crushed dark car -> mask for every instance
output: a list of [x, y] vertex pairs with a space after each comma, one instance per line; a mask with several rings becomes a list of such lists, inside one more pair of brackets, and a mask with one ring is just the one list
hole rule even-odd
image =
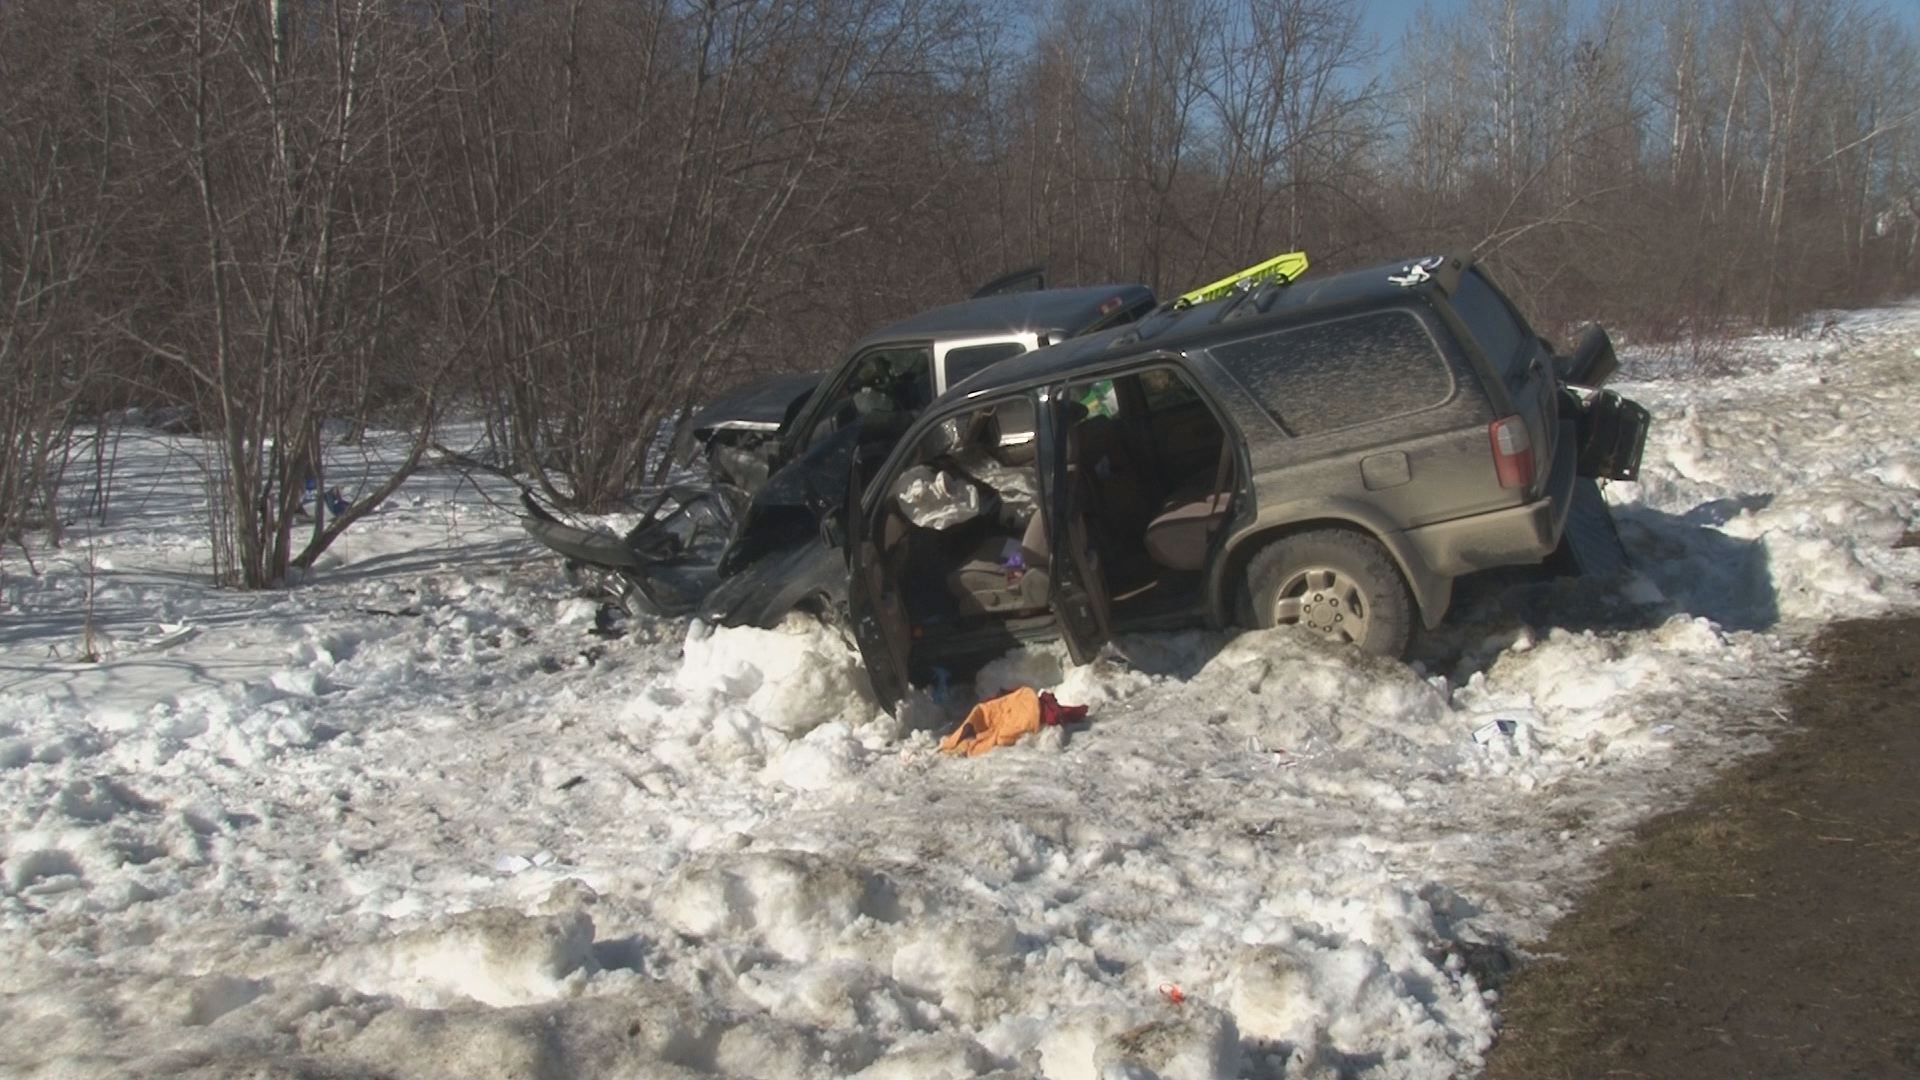
[[925, 312], [868, 334], [825, 376], [789, 375], [762, 380], [704, 408], [691, 423], [713, 473], [711, 485], [668, 487], [646, 506], [639, 522], [623, 536], [571, 524], [529, 492], [523, 492], [524, 524], [531, 535], [563, 557], [570, 579], [617, 600], [633, 613], [663, 616], [695, 614], [723, 624], [773, 626], [796, 608], [829, 615], [845, 607], [846, 571], [843, 555], [821, 541], [820, 512], [844, 500], [850, 463], [856, 448], [888, 448], [920, 412], [948, 388], [999, 362], [1081, 335], [1130, 323], [1157, 306], [1151, 290], [1134, 283], [1046, 289], [1035, 271], [1024, 271], [989, 284], [968, 300]]

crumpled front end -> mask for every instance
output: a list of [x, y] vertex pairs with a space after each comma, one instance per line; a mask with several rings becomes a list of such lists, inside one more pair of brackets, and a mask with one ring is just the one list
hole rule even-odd
[[718, 580], [718, 564], [732, 533], [739, 496], [723, 488], [673, 487], [657, 495], [640, 522], [623, 537], [606, 530], [585, 528], [565, 521], [528, 492], [522, 493], [523, 525], [531, 536], [563, 557], [569, 580], [587, 591], [603, 595], [625, 607], [631, 613], [667, 617], [690, 614]]

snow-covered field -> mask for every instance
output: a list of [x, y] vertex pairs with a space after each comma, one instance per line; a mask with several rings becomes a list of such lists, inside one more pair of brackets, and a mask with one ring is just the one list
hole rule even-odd
[[[1118, 658], [1075, 670], [1056, 649], [1014, 653], [980, 675], [979, 691], [1026, 683], [1092, 707], [1091, 723], [972, 760], [938, 756], [933, 742], [961, 708], [922, 699], [897, 723], [864, 699], [858, 664], [836, 637], [805, 624], [774, 633], [658, 623], [609, 640], [511, 518], [499, 483], [430, 471], [348, 536], [304, 586], [255, 596], [210, 589], [191, 441], [129, 431], [109, 522], [28, 567], [9, 551], [0, 608], [0, 1070], [11, 1076], [643, 1077], [1290, 1077], [1470, 1075], [1498, 1030], [1499, 1001], [1488, 984], [1565, 909], [1603, 848], [1776, 727], [1775, 696], [1820, 622], [1913, 603], [1920, 551], [1893, 546], [1920, 516], [1920, 430], [1911, 401], [1920, 364], [1920, 305], [1844, 317], [1838, 339], [1752, 342], [1753, 371], [1733, 379], [1624, 385], [1657, 416], [1643, 481], [1608, 491], [1644, 576], [1603, 597], [1574, 582], [1462, 582], [1454, 622], [1422, 644], [1418, 666], [1367, 660], [1278, 633], [1134, 637]], [[90, 554], [106, 662], [78, 664]]]

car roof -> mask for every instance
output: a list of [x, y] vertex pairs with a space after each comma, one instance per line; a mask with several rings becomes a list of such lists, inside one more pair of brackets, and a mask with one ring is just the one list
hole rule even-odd
[[1078, 369], [1107, 358], [1118, 360], [1143, 354], [1168, 352], [1226, 337], [1237, 337], [1348, 310], [1377, 308], [1406, 302], [1409, 297], [1430, 293], [1435, 285], [1431, 279], [1405, 287], [1388, 279], [1405, 272], [1412, 260], [1403, 260], [1305, 280], [1283, 286], [1266, 312], [1221, 326], [1218, 322], [1232, 296], [1179, 310], [1161, 310], [1134, 323], [1089, 335], [1002, 361], [950, 388], [947, 396], [971, 396], [1021, 384], [1041, 383], [1072, 375]]
[[856, 343], [856, 349], [887, 341], [934, 337], [968, 336], [1056, 330], [1074, 332], [1121, 308], [1152, 298], [1152, 291], [1142, 284], [1105, 284], [1007, 293], [972, 299], [925, 311], [872, 332]]

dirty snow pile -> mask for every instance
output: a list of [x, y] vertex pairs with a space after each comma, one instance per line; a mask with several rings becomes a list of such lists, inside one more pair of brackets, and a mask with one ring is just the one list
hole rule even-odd
[[[75, 524], [66, 548], [0, 567], [0, 1074], [11, 1076], [645, 1077], [1435, 1077], [1474, 1072], [1498, 1030], [1500, 978], [1568, 904], [1602, 848], [1776, 727], [1775, 697], [1820, 622], [1912, 604], [1920, 551], [1896, 546], [1920, 516], [1920, 436], [1909, 405], [1920, 363], [1920, 306], [1845, 316], [1834, 339], [1755, 340], [1746, 374], [1623, 386], [1656, 414], [1643, 481], [1607, 491], [1642, 575], [1610, 590], [1512, 573], [1459, 584], [1455, 617], [1406, 663], [1367, 659], [1280, 632], [1135, 636], [1088, 668], [1047, 647], [1008, 654], [944, 702], [921, 695], [895, 721], [870, 704], [857, 659], [835, 635], [802, 621], [768, 632], [657, 622], [611, 637], [510, 518], [499, 484], [431, 470], [359, 526], [300, 587], [252, 595], [208, 589], [195, 442], [128, 430], [104, 525]], [[933, 744], [971, 697], [1019, 684], [1048, 688], [1092, 717], [974, 760], [941, 757]], [[82, 662], [90, 568], [97, 663]]]

